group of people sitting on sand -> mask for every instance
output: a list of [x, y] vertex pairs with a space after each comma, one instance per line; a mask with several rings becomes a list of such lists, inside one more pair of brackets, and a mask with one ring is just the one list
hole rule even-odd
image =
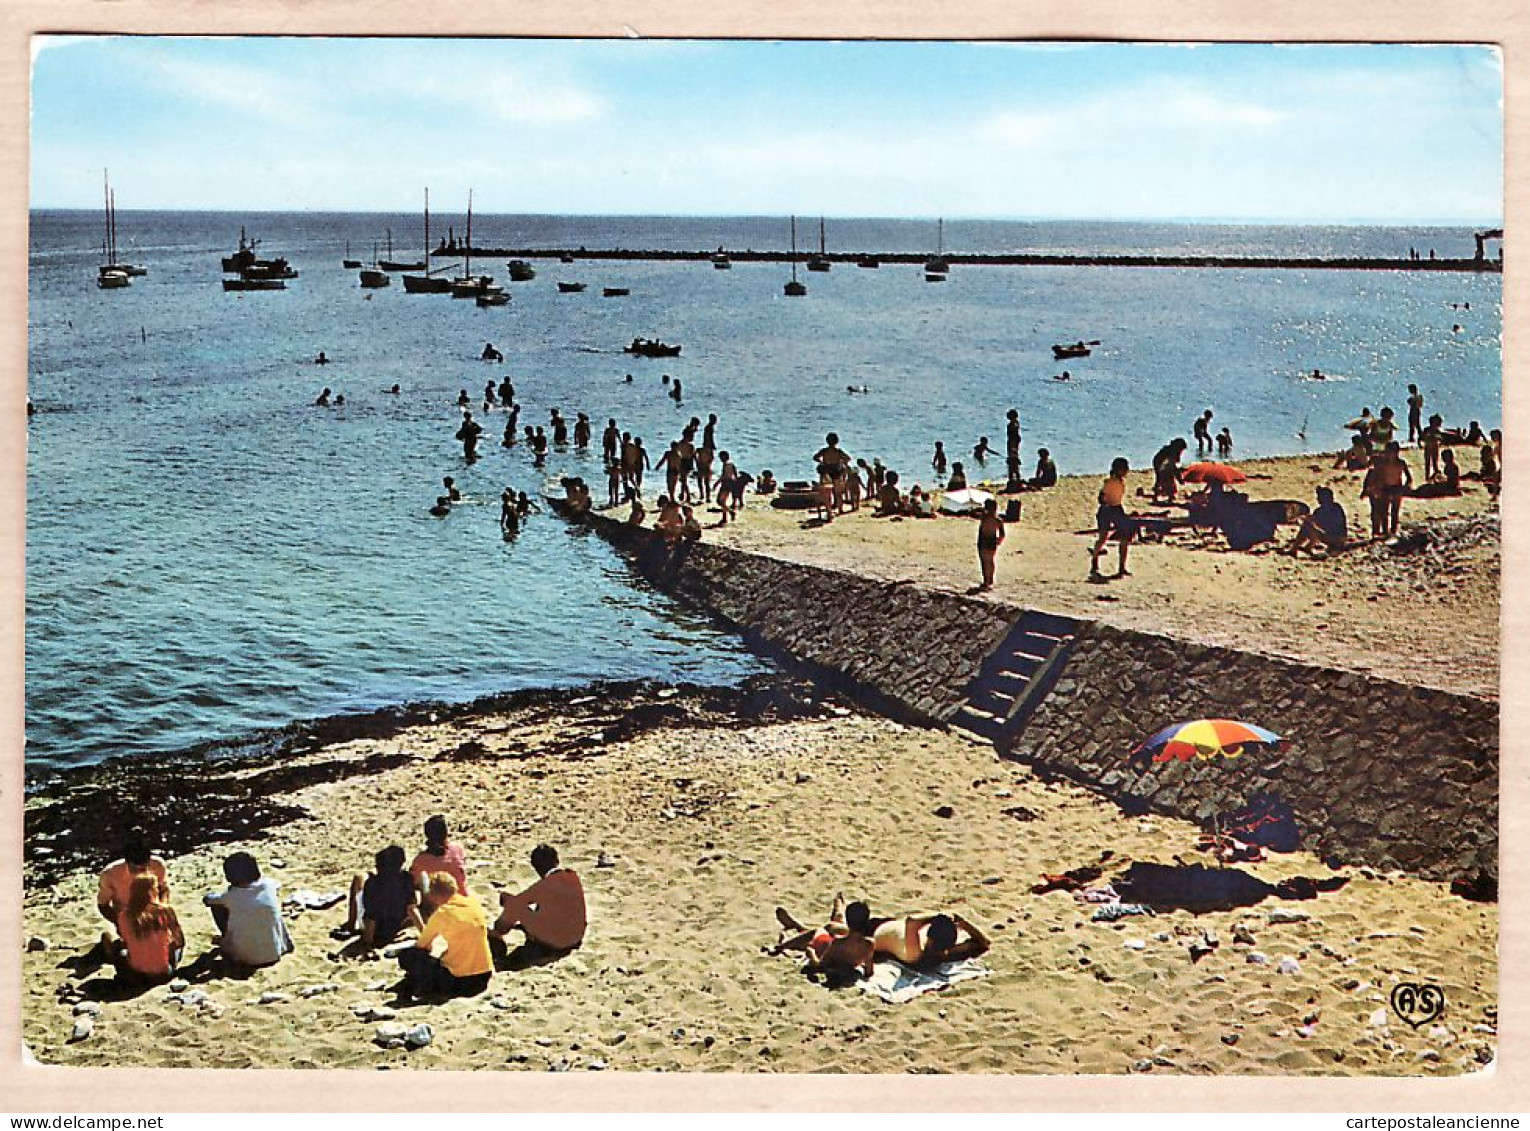
[[781, 929], [777, 943], [767, 953], [802, 952], [805, 972], [850, 980], [872, 975], [877, 958], [892, 958], [916, 969], [931, 969], [944, 963], [982, 956], [991, 944], [981, 930], [959, 914], [923, 913], [894, 917], [874, 917], [866, 903], [859, 901], [847, 903], [842, 892], [835, 897], [827, 923], [817, 928], [806, 927], [781, 906], [774, 912]]
[[[579, 875], [560, 864], [557, 850], [545, 844], [532, 849], [530, 862], [540, 879], [521, 891], [499, 893], [499, 916], [493, 921], [469, 890], [464, 849], [450, 838], [446, 820], [437, 814], [424, 823], [425, 846], [405, 868], [405, 849], [393, 844], [376, 853], [374, 872], [352, 878], [344, 924], [331, 933], [338, 940], [357, 940], [356, 954], [374, 958], [385, 946], [394, 948], [403, 977], [395, 988], [400, 996], [470, 996], [484, 991], [494, 970], [493, 952], [511, 931], [522, 931], [529, 951], [555, 957], [582, 944], [587, 925], [585, 897]], [[164, 861], [153, 855], [142, 833], [127, 836], [123, 856], [100, 874], [97, 908], [112, 927], [102, 934], [101, 949], [122, 983], [149, 987], [169, 981], [182, 967], [187, 938], [170, 900], [170, 885]], [[240, 971], [272, 966], [296, 948], [284, 922], [278, 881], [263, 875], [253, 855], [242, 851], [230, 854], [222, 863], [227, 889], [204, 896], [217, 932], [217, 953], [222, 963]]]

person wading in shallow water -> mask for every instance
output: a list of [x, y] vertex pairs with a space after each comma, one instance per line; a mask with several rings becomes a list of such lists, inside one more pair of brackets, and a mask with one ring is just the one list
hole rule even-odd
[[469, 462], [476, 461], [477, 455], [476, 450], [479, 438], [483, 430], [481, 426], [472, 418], [471, 413], [465, 413], [463, 423], [454, 437], [463, 443], [464, 458]]

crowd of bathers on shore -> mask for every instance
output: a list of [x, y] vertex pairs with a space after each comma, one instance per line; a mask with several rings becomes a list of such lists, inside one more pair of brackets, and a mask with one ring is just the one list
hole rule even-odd
[[[352, 877], [342, 922], [330, 935], [346, 946], [328, 956], [335, 961], [395, 958], [401, 976], [392, 988], [401, 1000], [474, 996], [486, 991], [496, 969], [525, 960], [552, 961], [581, 947], [589, 919], [582, 880], [548, 844], [533, 847], [529, 861], [538, 878], [522, 890], [498, 892], [499, 915], [493, 921], [468, 884], [465, 848], [451, 837], [445, 818], [437, 814], [424, 821], [424, 846], [406, 866], [406, 850], [393, 844], [376, 853], [373, 872]], [[263, 874], [255, 857], [246, 851], [233, 852], [222, 862], [227, 888], [201, 897], [211, 916], [209, 947], [190, 963], [188, 934], [173, 906], [169, 871], [144, 832], [135, 829], [124, 838], [122, 859], [110, 863], [99, 876], [97, 907], [111, 927], [102, 933], [99, 955], [125, 987], [142, 988], [164, 984], [179, 976], [197, 979], [239, 975], [276, 965], [296, 950], [283, 915], [279, 881]], [[890, 957], [917, 968], [984, 954], [990, 945], [983, 933], [960, 914], [921, 914], [874, 918], [865, 903], [848, 903], [837, 897], [825, 927], [808, 929], [780, 907], [775, 913], [782, 932], [770, 953], [802, 951], [808, 971], [869, 976], [877, 957]], [[513, 956], [505, 939], [516, 931], [525, 938]]]
[[[652, 526], [671, 545], [703, 537], [698, 508], [710, 507], [720, 527], [736, 519], [751, 488], [758, 497], [789, 496], [821, 525], [867, 505], [876, 516], [926, 518], [939, 514], [937, 495], [953, 496], [972, 487], [965, 462], [949, 459], [944, 442], [936, 440], [930, 464], [938, 487], [928, 491], [917, 483], [905, 489], [901, 475], [878, 459], [852, 458], [832, 432], [814, 455], [811, 480], [778, 482], [769, 468], [754, 477], [717, 441], [718, 415], [691, 418], [655, 461], [642, 440], [610, 418], [599, 438], [608, 509], [626, 506], [630, 525], [650, 524], [643, 493], [646, 473], [663, 472], [665, 489], [655, 502]], [[1117, 578], [1128, 577], [1129, 546], [1182, 526], [1221, 531], [1231, 549], [1242, 550], [1274, 540], [1277, 526], [1294, 520], [1300, 527], [1285, 552], [1337, 552], [1355, 544], [1345, 510], [1330, 487], [1317, 487], [1315, 508], [1298, 501], [1253, 501], [1212, 474], [1200, 490], [1181, 499], [1189, 441], [1180, 435], [1162, 446], [1151, 459], [1152, 488], [1135, 492], [1155, 507], [1184, 507], [1182, 519], [1163, 510], [1127, 513], [1129, 460], [1117, 457], [1098, 494], [1088, 579], [1104, 582], [1099, 561], [1111, 540], [1118, 544]], [[1459, 496], [1463, 480], [1477, 480], [1496, 498], [1501, 478], [1502, 434], [1498, 428], [1486, 434], [1475, 420], [1464, 428], [1447, 428], [1439, 413], [1424, 420], [1425, 399], [1415, 383], [1408, 386], [1406, 440], [1389, 405], [1373, 416], [1368, 406], [1347, 425], [1353, 444], [1339, 456], [1334, 468], [1365, 473], [1358, 497], [1368, 505], [1371, 539], [1397, 535], [1404, 499]], [[998, 549], [1020, 512], [1019, 494], [1055, 487], [1059, 473], [1049, 449], [1039, 447], [1033, 474], [1022, 474], [1020, 411], [1010, 407], [1005, 416], [1005, 478], [982, 483], [994, 493], [970, 497], [956, 510], [976, 517], [981, 592], [994, 585]], [[521, 409], [510, 376], [485, 384], [481, 411], [505, 410], [502, 447], [526, 443], [537, 469], [545, 468], [550, 447], [589, 451], [594, 437], [589, 415], [579, 411], [572, 422], [556, 407], [550, 408], [548, 426], [519, 425]], [[1235, 441], [1228, 426], [1213, 433], [1213, 410], [1207, 409], [1190, 424], [1198, 458], [1227, 460]], [[463, 418], [455, 433], [467, 462], [474, 463], [483, 427], [472, 415], [472, 399], [464, 388], [456, 399]], [[509, 538], [536, 506], [525, 492], [506, 487], [501, 499], [501, 529]], [[583, 478], [563, 476], [564, 507], [575, 516], [597, 508], [596, 499]], [[462, 496], [449, 476], [429, 513], [445, 518]], [[999, 454], [984, 435], [973, 445], [971, 462], [980, 469]], [[1424, 459], [1418, 480], [1403, 453], [1404, 443], [1418, 445]], [[1477, 453], [1477, 468], [1462, 470], [1451, 447], [1465, 446]], [[663, 377], [666, 395], [681, 403], [681, 382]], [[315, 403], [323, 407], [344, 403], [326, 388]], [[488, 343], [481, 358], [501, 362], [502, 354]], [[1011, 496], [1002, 516], [995, 495]]]

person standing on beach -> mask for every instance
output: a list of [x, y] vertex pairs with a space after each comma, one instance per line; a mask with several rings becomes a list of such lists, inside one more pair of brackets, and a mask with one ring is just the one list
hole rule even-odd
[[636, 493], [641, 494], [644, 472], [652, 467], [641, 437], [635, 437], [633, 441], [633, 465], [632, 469], [633, 487]]
[[615, 418], [608, 418], [608, 423], [602, 433], [602, 454], [604, 462], [608, 464], [620, 463], [621, 434]]
[[1017, 468], [1020, 459], [1021, 433], [1018, 410], [1012, 407], [1007, 413], [1006, 438], [1006, 449], [1008, 458]]
[[1422, 424], [1425, 399], [1419, 390], [1416, 384], [1409, 384], [1408, 408], [1408, 443], [1414, 443], [1421, 440], [1423, 429]]
[[680, 472], [681, 460], [678, 449], [680, 441], [672, 441], [669, 447], [656, 463], [655, 470], [663, 469], [666, 487], [666, 494], [671, 497], [677, 497], [677, 485]]
[[1431, 481], [1441, 473], [1440, 456], [1443, 443], [1443, 418], [1438, 414], [1432, 414], [1429, 419], [1428, 426], [1421, 431], [1420, 438], [1424, 460], [1424, 473], [1426, 481]]
[[694, 431], [687, 427], [682, 433], [682, 438], [671, 446], [679, 461], [677, 473], [680, 492], [677, 496], [672, 484], [669, 495], [678, 502], [689, 502], [692, 498], [690, 486], [690, 480], [696, 464], [696, 450], [693, 440]]
[[470, 463], [475, 462], [477, 458], [477, 444], [483, 428], [475, 421], [470, 412], [464, 414], [464, 421], [454, 437], [462, 442], [465, 460]]
[[717, 503], [721, 516], [717, 525], [724, 525], [735, 515], [740, 495], [737, 469], [727, 450], [719, 453], [720, 469], [717, 484]]
[[205, 895], [204, 902], [210, 909], [221, 938], [219, 948], [224, 958], [240, 966], [255, 968], [270, 966], [295, 949], [282, 918], [278, 882], [263, 878], [254, 856], [242, 851], [228, 855], [223, 864], [223, 872], [230, 886], [223, 892]]
[[718, 418], [715, 413], [709, 413], [707, 421], [703, 430], [703, 447], [716, 450], [716, 439], [715, 434]]
[[979, 589], [984, 591], [993, 589], [995, 575], [995, 562], [997, 551], [1005, 537], [1005, 526], [997, 511], [997, 500], [989, 498], [984, 505], [983, 513], [979, 516], [977, 535], [977, 549], [982, 578]]
[[1210, 454], [1213, 449], [1213, 441], [1210, 429], [1210, 424], [1214, 413], [1208, 408], [1193, 424], [1193, 436], [1197, 443], [1198, 454]]
[[1098, 536], [1091, 555], [1090, 581], [1104, 581], [1098, 567], [1099, 558], [1108, 540], [1115, 535], [1119, 545], [1119, 563], [1117, 577], [1130, 576], [1127, 566], [1128, 549], [1136, 533], [1136, 524], [1126, 513], [1124, 508], [1129, 470], [1129, 463], [1124, 457], [1117, 457], [1112, 463], [1109, 476], [1102, 486], [1098, 496], [1097, 523]]

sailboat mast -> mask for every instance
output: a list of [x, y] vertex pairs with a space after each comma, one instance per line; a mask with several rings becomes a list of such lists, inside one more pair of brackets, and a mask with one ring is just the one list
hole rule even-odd
[[110, 224], [111, 261], [114, 266], [118, 261], [117, 231], [115, 207], [115, 196], [114, 191], [110, 193]]
[[464, 276], [471, 276], [471, 248], [472, 244], [471, 237], [472, 209], [472, 192], [470, 188], [467, 215], [467, 221], [466, 240], [464, 250], [465, 257]]
[[425, 190], [424, 221], [425, 259], [426, 276], [430, 275], [430, 263], [431, 251], [429, 237], [429, 207], [428, 186]]
[[795, 217], [793, 214], [791, 220], [791, 242], [792, 246], [791, 255], [792, 282], [796, 282], [797, 278], [796, 268], [797, 256], [797, 247]]
[[103, 196], [104, 214], [103, 253], [109, 265], [111, 261], [110, 249], [111, 233], [110, 194], [108, 172], [103, 169]]
[[825, 257], [825, 235], [824, 220], [821, 216], [820, 221], [820, 257]]

